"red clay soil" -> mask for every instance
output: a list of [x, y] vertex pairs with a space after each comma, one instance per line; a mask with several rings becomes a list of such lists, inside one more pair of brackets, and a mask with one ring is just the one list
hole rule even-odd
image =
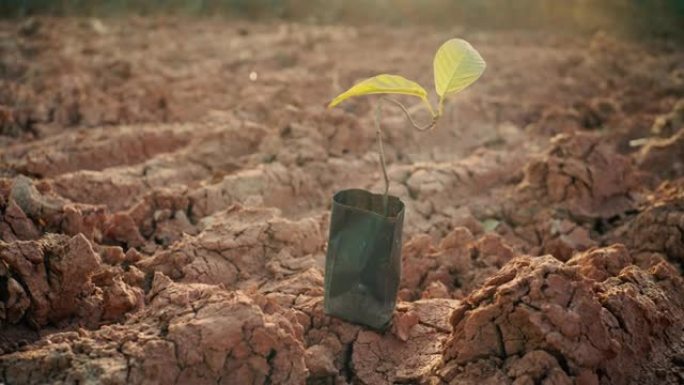
[[[414, 384], [605, 385], [684, 384], [684, 51], [671, 41], [632, 42], [601, 32], [580, 38], [536, 33], [268, 24], [206, 20], [137, 18], [104, 20], [43, 18], [0, 23], [0, 384]], [[342, 188], [382, 189], [369, 100], [354, 100], [335, 110], [325, 110], [325, 101], [355, 81], [378, 72], [397, 72], [430, 85], [432, 52], [450, 36], [464, 36], [479, 49], [489, 64], [483, 79], [449, 103], [444, 120], [431, 134], [416, 133], [387, 109], [384, 120], [391, 191], [406, 203], [402, 280], [394, 321], [386, 332], [378, 332], [325, 315], [323, 311], [323, 276], [330, 198]]]

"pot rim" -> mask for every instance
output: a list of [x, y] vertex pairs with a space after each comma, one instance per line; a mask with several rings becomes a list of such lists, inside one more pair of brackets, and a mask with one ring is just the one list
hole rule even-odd
[[385, 194], [378, 194], [367, 190], [355, 188], [337, 191], [333, 196], [333, 204], [345, 207], [351, 209], [361, 211], [368, 214], [385, 219], [393, 219], [395, 220], [402, 216], [405, 210], [405, 204], [399, 197], [389, 194], [387, 196], [389, 201], [395, 200], [399, 205], [399, 209], [397, 210], [395, 215], [386, 216], [366, 207], [358, 206], [340, 202], [339, 198], [346, 193], [351, 193], [355, 192], [364, 194], [370, 196], [371, 198], [376, 197], [383, 198]]

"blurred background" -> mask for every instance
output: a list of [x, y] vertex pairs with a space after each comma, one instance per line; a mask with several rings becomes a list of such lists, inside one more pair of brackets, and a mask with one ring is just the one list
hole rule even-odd
[[0, 0], [0, 14], [4, 17], [10, 17], [43, 14], [56, 15], [116, 16], [134, 14], [147, 15], [152, 14], [217, 15], [255, 19], [277, 19], [326, 23], [353, 23], [357, 24], [381, 22], [396, 25], [405, 24], [460, 25], [479, 28], [552, 28], [556, 30], [591, 32], [601, 29], [634, 34], [681, 35], [684, 25], [684, 0], [507, 0], [269, 0]]
[[[375, 98], [356, 98], [331, 111], [325, 108], [330, 99], [362, 79], [380, 73], [399, 73], [432, 89], [432, 56], [442, 42], [456, 36], [470, 41], [482, 54], [489, 65], [479, 82], [452, 99], [437, 131], [421, 136], [388, 108], [384, 118], [390, 163], [409, 165], [424, 161], [447, 162], [462, 159], [484, 149], [516, 151], [522, 142], [532, 151], [542, 150], [555, 134], [591, 131], [611, 136], [622, 152], [633, 152], [648, 136], [670, 136], [679, 125], [656, 124], [663, 114], [678, 114], [684, 103], [684, 0], [281, 0], [0, 0], [0, 144], [8, 145], [52, 138], [66, 138], [77, 130], [95, 129], [110, 134], [115, 126], [142, 124], [164, 125], [178, 122], [197, 124], [192, 130], [196, 138], [210, 131], [207, 123], [238, 130], [244, 126], [257, 127], [281, 138], [264, 140], [246, 163], [236, 162], [220, 173], [274, 161], [287, 166], [328, 168], [330, 159], [364, 159], [364, 166], [376, 171], [375, 138], [370, 112]], [[27, 165], [25, 147], [1, 156], [12, 166], [4, 171], [11, 175], [18, 172], [48, 175]], [[420, 107], [407, 100], [418, 120], [430, 119]], [[369, 179], [358, 184], [375, 183], [377, 175], [371, 170]], [[53, 143], [30, 144], [37, 149]], [[89, 164], [72, 167], [97, 168]]]

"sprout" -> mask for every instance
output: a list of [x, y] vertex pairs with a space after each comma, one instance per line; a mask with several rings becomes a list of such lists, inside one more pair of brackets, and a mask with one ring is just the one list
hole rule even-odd
[[[351, 97], [376, 94], [399, 94], [408, 95], [420, 98], [424, 105], [430, 113], [432, 118], [430, 122], [423, 126], [418, 125], [406, 107], [398, 100], [385, 96], [380, 101], [388, 101], [401, 108], [407, 118], [413, 127], [420, 131], [425, 131], [433, 128], [443, 113], [445, 100], [448, 96], [458, 93], [476, 81], [484, 72], [486, 65], [480, 54], [467, 41], [460, 39], [451, 39], [444, 43], [438, 50], [434, 58], [434, 69], [435, 89], [439, 99], [437, 109], [433, 108], [428, 99], [428, 93], [422, 86], [415, 82], [398, 75], [382, 74], [361, 81], [333, 99], [327, 107], [331, 108]], [[381, 116], [381, 103], [377, 103], [375, 113], [375, 126], [378, 138], [379, 154], [385, 185], [385, 207], [389, 188], [389, 179], [387, 175], [380, 124]]]

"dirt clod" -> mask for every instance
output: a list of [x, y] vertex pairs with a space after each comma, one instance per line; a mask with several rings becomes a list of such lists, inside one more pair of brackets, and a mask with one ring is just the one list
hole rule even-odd
[[[604, 250], [600, 249], [577, 255], [566, 264], [548, 256], [532, 258], [520, 257], [514, 259], [465, 300], [451, 317], [453, 332], [445, 346], [443, 362], [437, 373], [447, 383], [459, 383], [488, 367], [484, 378], [509, 383], [522, 383], [556, 377], [560, 383], [572, 383], [581, 379], [595, 383], [624, 383], [636, 379], [641, 383], [677, 383], [680, 369], [669, 360], [682, 352], [680, 314], [682, 310], [682, 279], [678, 272], [662, 260], [646, 270], [636, 266], [624, 247]], [[648, 354], [649, 360], [642, 360], [642, 354]]]

